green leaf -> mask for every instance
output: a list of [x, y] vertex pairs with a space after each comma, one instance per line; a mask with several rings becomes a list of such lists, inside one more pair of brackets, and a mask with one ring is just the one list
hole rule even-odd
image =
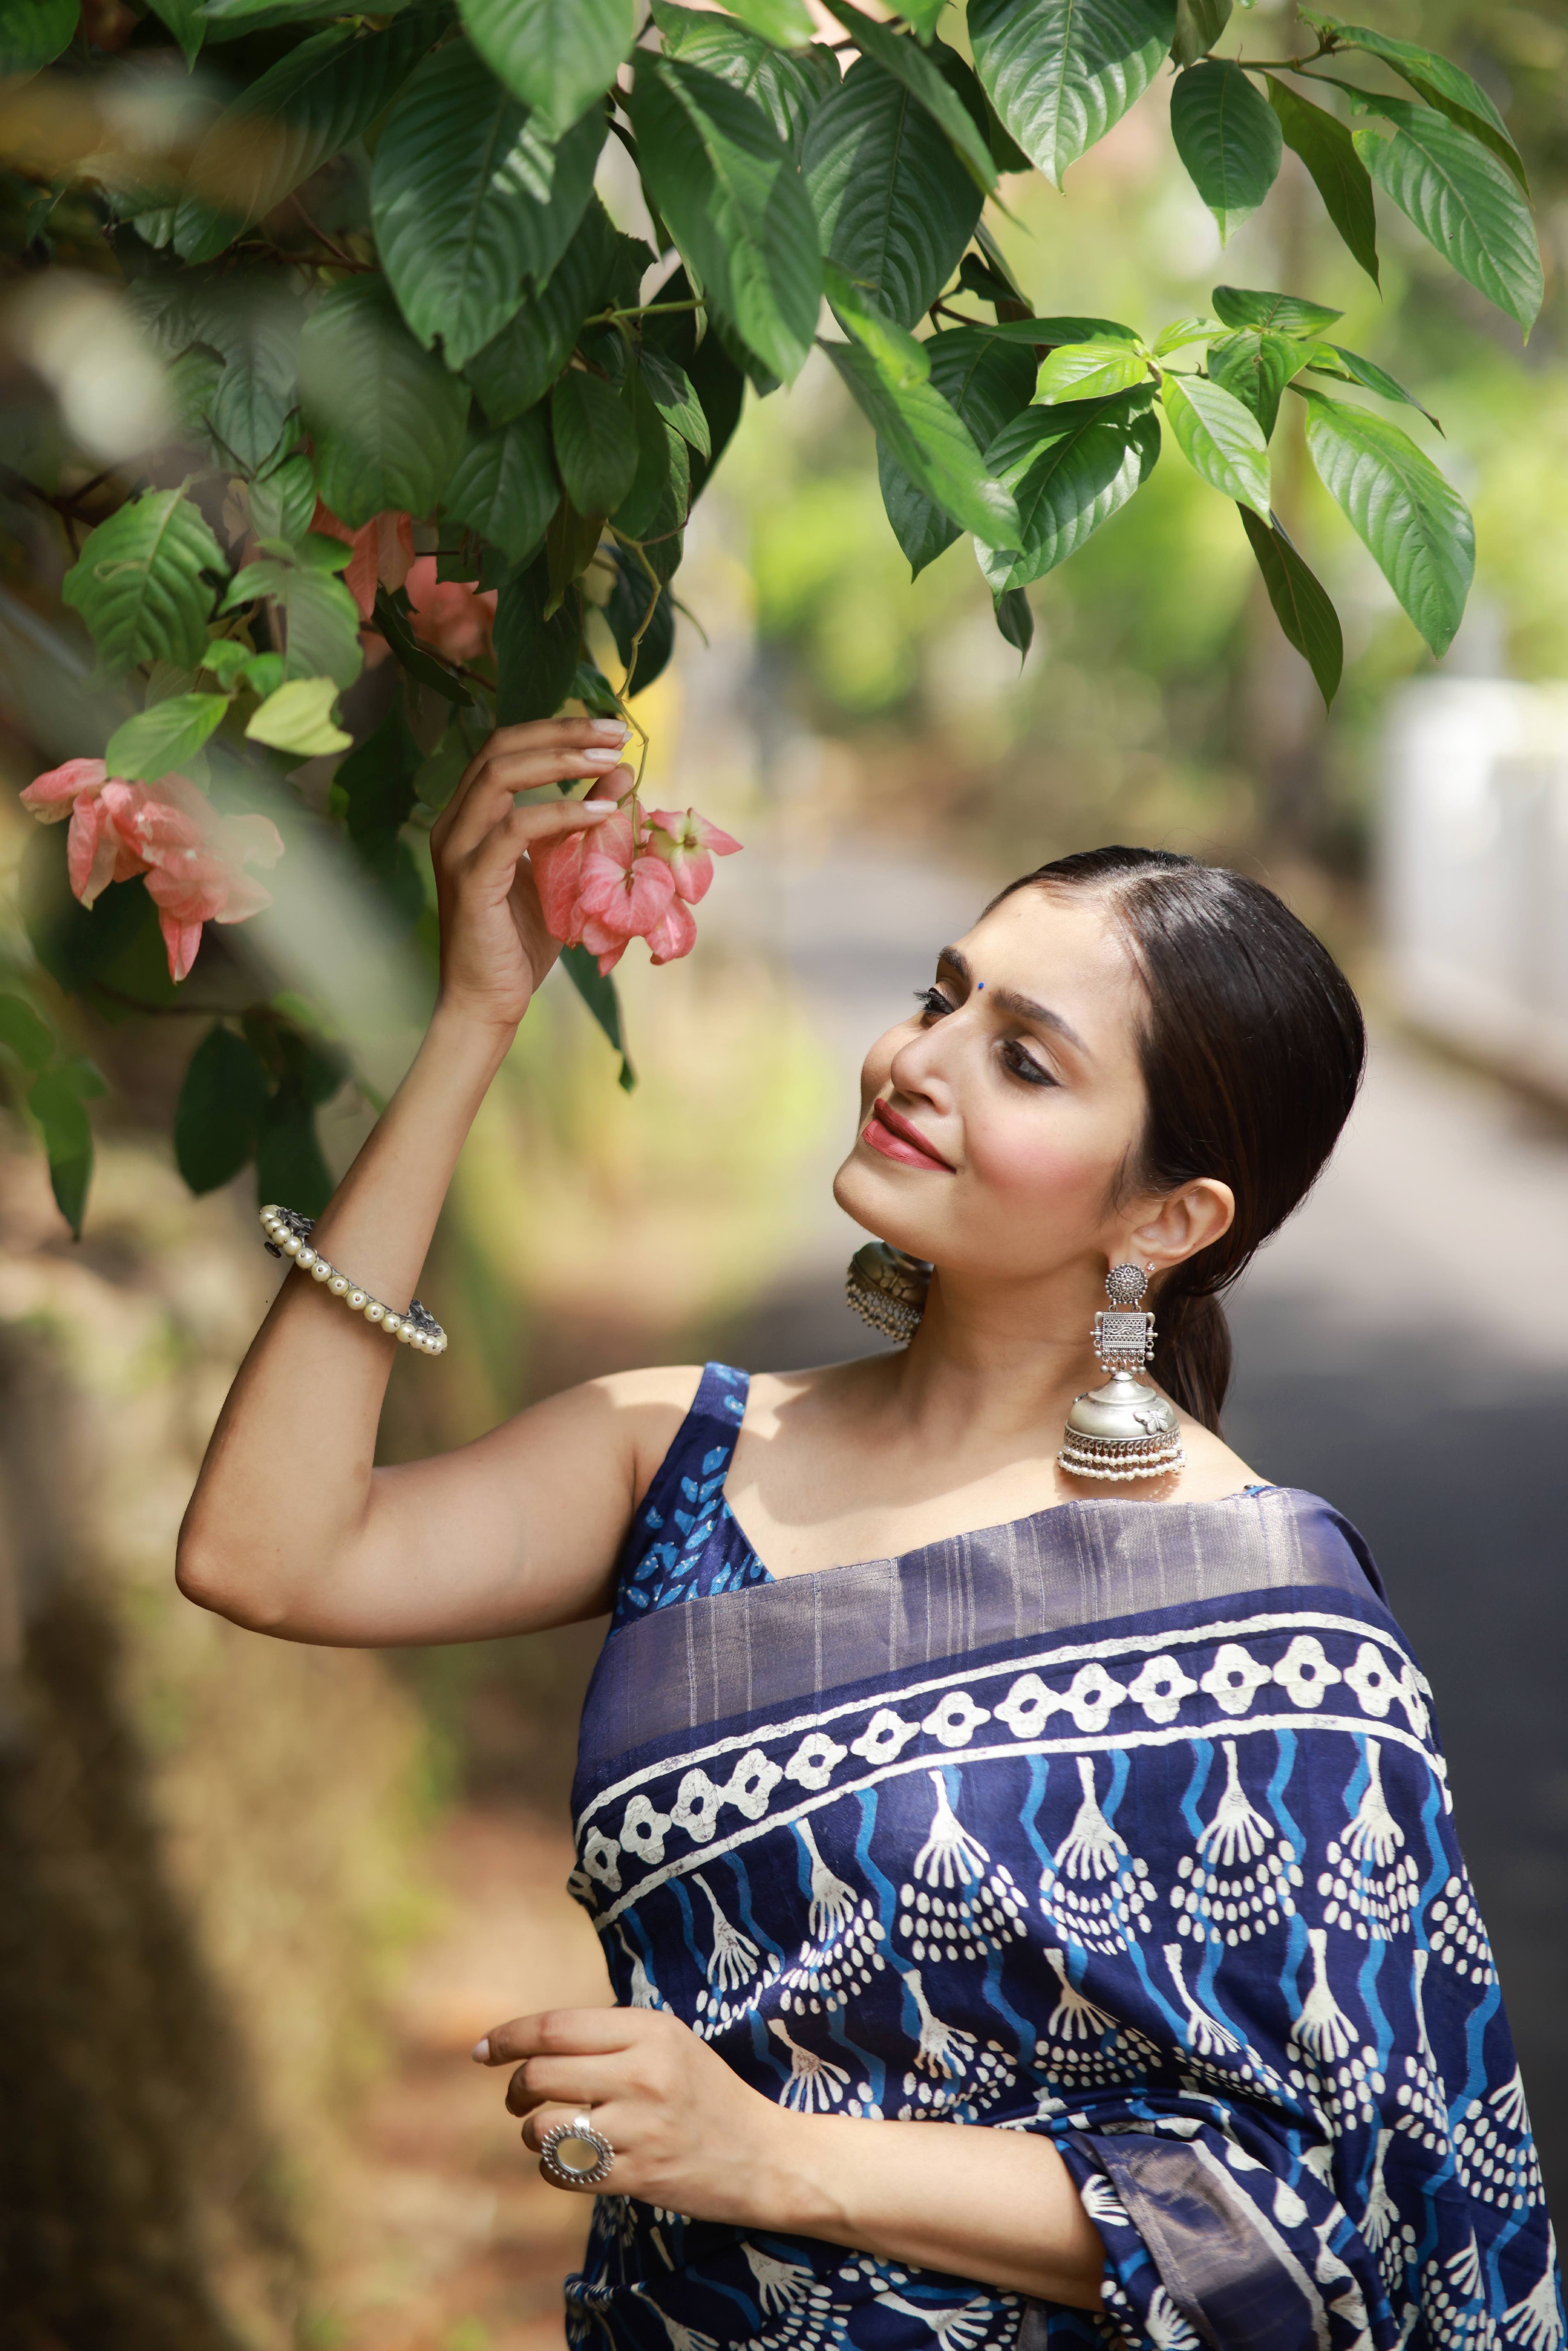
[[1310, 362], [1311, 348], [1293, 337], [1246, 328], [1214, 340], [1207, 350], [1207, 366], [1208, 377], [1245, 405], [1256, 418], [1266, 441], [1272, 435], [1284, 387]]
[[1128, 390], [1147, 376], [1147, 362], [1137, 348], [1122, 340], [1104, 340], [1057, 346], [1049, 352], [1039, 370], [1034, 399], [1041, 404], [1103, 396]]
[[84, 1102], [106, 1093], [105, 1081], [91, 1062], [79, 1056], [45, 1069], [34, 1081], [27, 1096], [28, 1107], [42, 1131], [54, 1196], [75, 1238], [79, 1240], [94, 1163], [93, 1137]]
[[803, 0], [728, 0], [732, 13], [763, 38], [782, 48], [802, 46], [812, 40], [816, 27]]
[[292, 1088], [279, 1087], [263, 1113], [256, 1153], [257, 1200], [288, 1206], [308, 1216], [319, 1216], [332, 1195], [333, 1183], [317, 1135], [314, 1108]]
[[184, 768], [223, 720], [230, 705], [226, 695], [191, 693], [170, 696], [126, 720], [112, 733], [105, 748], [105, 761], [110, 775], [125, 780], [155, 780]]
[[265, 470], [277, 453], [298, 400], [298, 350], [304, 315], [298, 298], [260, 273], [236, 273], [201, 291], [194, 308], [194, 323], [202, 341], [214, 347], [225, 360], [206, 405], [206, 423], [221, 450], [247, 475]]
[[258, 539], [298, 540], [307, 533], [317, 505], [317, 494], [314, 473], [308, 457], [300, 453], [286, 457], [252, 480], [249, 486], [250, 521]]
[[1207, 345], [1218, 338], [1222, 330], [1219, 323], [1211, 318], [1187, 318], [1172, 322], [1158, 334], [1152, 347], [1153, 355], [1159, 360], [1197, 344]]
[[970, 0], [967, 23], [977, 71], [1005, 128], [1051, 182], [1059, 187], [1065, 169], [1109, 131], [1152, 82], [1176, 33], [1176, 0]]
[[[987, 448], [1006, 423], [1028, 404], [1033, 390], [1034, 364], [1030, 351], [982, 328], [955, 328], [932, 336], [922, 347], [929, 358], [931, 382], [962, 419], [979, 450]], [[888, 518], [915, 577], [961, 535], [946, 510], [912, 482], [883, 444], [879, 443], [879, 481]]]
[[550, 415], [558, 466], [567, 493], [579, 514], [605, 516], [618, 507], [630, 490], [637, 471], [639, 450], [634, 424], [620, 394], [601, 379], [573, 368], [559, 380], [551, 392]]
[[1457, 492], [1403, 431], [1384, 417], [1334, 402], [1315, 392], [1308, 392], [1308, 448], [1321, 477], [1374, 556], [1397, 599], [1435, 655], [1442, 656], [1459, 624], [1473, 572], [1474, 538], [1470, 516]]
[[996, 192], [998, 174], [982, 126], [985, 118], [981, 94], [976, 87], [974, 112], [965, 102], [956, 78], [968, 71], [954, 52], [943, 50], [946, 70], [913, 37], [879, 24], [848, 0], [824, 0], [824, 5], [852, 35], [862, 57], [871, 58], [906, 89], [940, 128], [982, 195]]
[[386, 107], [441, 28], [440, 11], [412, 8], [379, 30], [364, 32], [352, 23], [335, 24], [298, 44], [260, 77], [215, 121], [197, 147], [188, 172], [188, 189], [176, 214], [172, 244], [182, 258], [193, 263], [213, 258], [360, 135]]
[[[643, 351], [655, 351], [681, 364], [688, 376], [706, 421], [710, 446], [706, 458], [694, 446], [691, 466], [691, 496], [695, 499], [736, 429], [744, 403], [747, 377], [717, 333], [705, 334], [698, 342], [695, 315], [686, 312], [648, 318], [643, 323]], [[677, 270], [661, 290], [665, 299], [677, 300], [689, 298], [690, 282], [684, 268]]]
[[332, 721], [332, 710], [339, 688], [331, 676], [298, 677], [281, 684], [260, 704], [246, 726], [245, 736], [301, 759], [350, 749], [353, 737]]
[[301, 405], [312, 439], [319, 496], [341, 521], [355, 529], [387, 509], [423, 516], [444, 486], [461, 452], [468, 404], [468, 389], [420, 347], [401, 319], [390, 290], [378, 276], [366, 276], [338, 285], [322, 298], [305, 328], [300, 345]]
[[468, 362], [465, 371], [492, 423], [506, 423], [537, 405], [570, 357], [586, 315], [605, 304], [616, 253], [616, 232], [598, 198], [591, 195], [578, 230], [541, 290], [526, 297], [511, 321]]
[[1528, 183], [1521, 158], [1502, 118], [1488, 93], [1471, 76], [1448, 59], [1422, 47], [1359, 26], [1345, 25], [1303, 7], [1299, 13], [1311, 23], [1333, 31], [1340, 44], [1384, 59], [1427, 102], [1485, 143], [1507, 166], [1527, 194]]
[[421, 684], [426, 685], [460, 708], [471, 707], [473, 699], [462, 682], [444, 663], [422, 647], [413, 634], [406, 616], [407, 598], [402, 590], [396, 601], [383, 587], [378, 586], [372, 622], [402, 667]]
[[550, 590], [548, 559], [542, 555], [501, 588], [497, 600], [494, 636], [498, 679], [496, 709], [497, 725], [508, 726], [553, 716], [566, 697], [582, 653], [581, 605], [577, 590], [570, 588], [556, 611], [545, 618]]
[[205, 13], [199, 0], [150, 0], [151, 10], [174, 36], [185, 57], [188, 69], [193, 66], [201, 48], [205, 28]]
[[558, 136], [566, 131], [613, 83], [619, 65], [631, 48], [637, 24], [634, 0], [460, 0], [460, 12], [470, 38], [494, 73], [519, 99], [538, 113], [544, 130]]
[[80, 14], [79, 0], [5, 0], [0, 10], [0, 76], [16, 77], [34, 74], [53, 61], [68, 45], [76, 30]]
[[1343, 673], [1343, 640], [1339, 620], [1329, 597], [1278, 524], [1267, 524], [1244, 505], [1238, 509], [1276, 615], [1289, 642], [1308, 662], [1327, 709], [1332, 704]]
[[983, 199], [938, 125], [903, 85], [868, 57], [862, 57], [813, 116], [805, 145], [801, 173], [815, 214], [823, 252], [885, 312], [905, 327], [915, 323], [948, 282], [975, 225]]
[[1113, 320], [1080, 316], [1065, 316], [1037, 319], [998, 320], [985, 331], [1013, 341], [1048, 347], [1103, 340], [1120, 340], [1136, 344], [1140, 340], [1135, 329]]
[[1228, 326], [1238, 329], [1250, 327], [1298, 336], [1317, 338], [1344, 314], [1301, 298], [1277, 293], [1220, 285], [1211, 290], [1215, 314]]
[[559, 960], [583, 1002], [622, 1060], [618, 1083], [626, 1092], [634, 1090], [637, 1079], [625, 1050], [618, 997], [612, 977], [600, 974], [597, 958], [583, 946], [564, 946]]
[[37, 1072], [49, 1061], [55, 1051], [55, 1040], [49, 1029], [27, 1002], [16, 994], [0, 994], [0, 1045], [7, 1049], [28, 1071]]
[[224, 554], [198, 507], [175, 489], [148, 493], [126, 504], [91, 532], [60, 589], [65, 601], [79, 612], [93, 636], [103, 667], [115, 674], [138, 664], [163, 659], [187, 670], [195, 667], [206, 643], [206, 623], [215, 590], [204, 573], [226, 574]]
[[1390, 374], [1375, 362], [1339, 346], [1324, 343], [1314, 348], [1308, 361], [1310, 371], [1333, 375], [1354, 382], [1391, 401], [1412, 406], [1441, 433], [1440, 422]]
[[803, 365], [817, 318], [821, 284], [815, 228], [807, 196], [787, 150], [758, 107], [727, 84], [680, 61], [640, 53], [630, 103], [644, 178], [682, 252], [700, 277], [708, 298], [765, 366], [787, 381]]
[[176, 1165], [191, 1191], [199, 1196], [220, 1187], [239, 1173], [255, 1153], [269, 1092], [265, 1073], [249, 1044], [221, 1023], [212, 1029], [197, 1046], [187, 1067], [174, 1114], [173, 1137]]
[[527, 560], [537, 551], [560, 494], [542, 406], [502, 427], [473, 434], [442, 501], [446, 514], [502, 550], [514, 563]]
[[604, 611], [622, 664], [629, 674], [622, 692], [642, 691], [662, 673], [673, 653], [674, 635], [674, 604], [670, 594], [662, 589], [654, 601], [653, 586], [633, 551], [617, 546], [612, 550], [616, 580]]
[[1375, 241], [1375, 214], [1370, 176], [1357, 153], [1349, 130], [1337, 118], [1303, 99], [1299, 92], [1271, 75], [1268, 77], [1269, 100], [1280, 122], [1283, 141], [1301, 161], [1316, 186], [1331, 221], [1352, 255], [1376, 285], [1381, 283]]
[[1527, 339], [1543, 298], [1543, 271], [1529, 208], [1510, 172], [1466, 130], [1432, 108], [1379, 97], [1364, 104], [1394, 125], [1388, 135], [1360, 128], [1353, 133], [1355, 149], [1374, 180], [1458, 273], [1519, 324]]
[[1008, 491], [992, 477], [966, 424], [930, 382], [902, 385], [892, 381], [871, 350], [852, 342], [822, 346], [893, 459], [909, 478], [959, 525], [988, 546], [1018, 547], [1019, 515]]
[[891, 382], [902, 387], [926, 382], [930, 374], [930, 358], [926, 347], [884, 312], [831, 260], [824, 262], [824, 290], [839, 319], [873, 355]]
[[[282, 674], [292, 680], [329, 674], [341, 689], [352, 684], [363, 665], [358, 607], [343, 581], [329, 572], [308, 563], [267, 556], [245, 567], [231, 587], [224, 607], [230, 611], [256, 598], [267, 599], [275, 631], [286, 643]], [[266, 674], [250, 666], [246, 680], [261, 691]]]
[[[426, 763], [411, 731], [397, 699], [377, 730], [340, 762], [334, 779], [334, 792], [343, 795], [348, 834], [356, 844], [378, 835], [395, 834], [410, 815]], [[442, 744], [458, 758], [453, 786], [472, 757], [458, 719], [453, 717]]]
[[1017, 588], [1005, 590], [994, 600], [994, 613], [998, 629], [1002, 637], [1020, 653], [1020, 665], [1032, 643], [1034, 631], [1032, 612], [1024, 589]]
[[1223, 495], [1257, 511], [1266, 521], [1270, 516], [1270, 464], [1266, 440], [1257, 419], [1247, 406], [1218, 382], [1167, 374], [1162, 384], [1162, 399], [1176, 438], [1195, 471]]
[[653, 16], [664, 37], [665, 52], [730, 84], [759, 106], [798, 162], [808, 122], [825, 93], [809, 63], [780, 49], [727, 17], [654, 0]]
[[1232, 13], [1233, 0], [1177, 0], [1176, 29], [1170, 54], [1178, 66], [1189, 66], [1207, 55], [1224, 31]]
[[466, 42], [445, 44], [414, 73], [393, 108], [377, 147], [371, 186], [371, 214], [380, 257], [409, 326], [427, 348], [440, 337], [447, 366], [459, 369], [493, 340], [521, 305], [525, 278], [548, 279], [582, 218], [604, 130], [602, 114], [587, 115], [555, 151], [543, 142], [526, 108], [495, 79]]
[[202, 670], [215, 676], [225, 693], [233, 689], [246, 668], [256, 657], [252, 648], [238, 638], [218, 638], [210, 641], [200, 664]]
[[1179, 73], [1171, 98], [1171, 130], [1177, 152], [1196, 188], [1218, 225], [1222, 242], [1261, 204], [1279, 172], [1281, 152], [1281, 127], [1279, 118], [1242, 69], [1231, 61], [1209, 60]]
[[986, 452], [986, 461], [1015, 498], [1022, 531], [1017, 556], [978, 550], [981, 570], [996, 598], [1046, 574], [1070, 557], [1137, 492], [1157, 461], [1160, 443], [1147, 387], [1110, 399], [1046, 410], [1033, 405], [1006, 426]]
[[683, 367], [654, 346], [645, 342], [641, 354], [643, 376], [650, 396], [664, 421], [704, 457], [711, 454], [712, 442], [709, 423], [691, 380]]
[[637, 469], [631, 487], [612, 518], [615, 528], [632, 540], [663, 537], [684, 527], [689, 500], [689, 463], [686, 442], [661, 415], [640, 366], [633, 362], [622, 397], [639, 445]]

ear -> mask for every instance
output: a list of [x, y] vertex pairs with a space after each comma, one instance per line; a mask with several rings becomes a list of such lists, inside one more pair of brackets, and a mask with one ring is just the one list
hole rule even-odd
[[1221, 1238], [1235, 1220], [1235, 1197], [1231, 1187], [1217, 1178], [1199, 1178], [1167, 1197], [1152, 1215], [1127, 1236], [1125, 1255], [1139, 1263], [1151, 1265], [1155, 1276], [1189, 1259]]

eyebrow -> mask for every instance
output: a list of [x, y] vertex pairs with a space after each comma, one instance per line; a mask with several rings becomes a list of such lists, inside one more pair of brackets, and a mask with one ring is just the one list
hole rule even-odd
[[[1004, 987], [988, 990], [994, 1003], [1004, 1010], [1052, 1031], [1089, 1059], [1093, 1059], [1090, 1047], [1062, 1015], [1031, 998]], [[946, 965], [967, 983], [972, 982], [972, 970], [963, 953], [951, 946], [941, 948], [937, 959], [938, 967]]]

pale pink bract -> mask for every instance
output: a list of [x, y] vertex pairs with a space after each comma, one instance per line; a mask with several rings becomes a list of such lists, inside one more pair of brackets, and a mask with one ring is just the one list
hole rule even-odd
[[632, 936], [644, 936], [655, 965], [677, 960], [691, 952], [697, 934], [690, 904], [705, 893], [712, 880], [712, 856], [734, 853], [742, 844], [693, 811], [651, 811], [638, 822], [627, 807], [591, 833], [575, 833], [535, 846], [529, 853], [547, 929], [564, 945], [585, 947], [597, 956], [601, 974], [614, 968]]
[[108, 883], [142, 876], [158, 910], [172, 978], [183, 980], [194, 962], [204, 922], [235, 923], [246, 919], [271, 903], [270, 894], [246, 868], [274, 864], [284, 844], [271, 820], [258, 815], [222, 816], [196, 786], [174, 773], [150, 784], [110, 778], [103, 760], [81, 759], [39, 776], [21, 795], [23, 802], [45, 823], [70, 817], [67, 868], [73, 893], [89, 907]]
[[314, 533], [337, 538], [353, 550], [343, 577], [364, 622], [372, 618], [378, 584], [392, 590], [404, 585], [414, 560], [412, 519], [407, 513], [386, 509], [356, 531], [351, 530], [319, 500], [310, 527]]
[[478, 590], [472, 583], [437, 580], [435, 557], [419, 557], [410, 567], [404, 583], [410, 604], [410, 624], [415, 636], [452, 664], [463, 664], [490, 653], [497, 601], [496, 590]]
[[653, 830], [650, 846], [669, 863], [678, 897], [693, 905], [706, 894], [713, 877], [713, 857], [737, 853], [742, 845], [727, 832], [688, 808], [685, 811], [650, 810], [647, 821]]

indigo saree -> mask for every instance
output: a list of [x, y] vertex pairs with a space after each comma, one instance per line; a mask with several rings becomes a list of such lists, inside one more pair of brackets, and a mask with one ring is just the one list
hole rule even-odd
[[1457, 1843], [1429, 1698], [1356, 1532], [1315, 1497], [1270, 1487], [1207, 1505], [1089, 1499], [883, 1560], [773, 1582], [728, 1510], [723, 1485], [746, 1402], [746, 1376], [713, 1364], [627, 1539], [616, 1615], [585, 1703], [576, 1791], [577, 1894], [593, 1915], [621, 2001], [670, 2008], [758, 2090], [799, 2111], [1046, 2133], [1058, 2147], [1106, 2244], [1103, 2312], [1092, 2315], [812, 2241], [696, 2221], [612, 2195], [599, 2199], [583, 2273], [568, 2283], [569, 2333], [635, 2351], [706, 2351], [742, 2341], [784, 2351], [1218, 2346], [1218, 2351], [1561, 2351], [1564, 2321], [1540, 2175], [1496, 1976]]

